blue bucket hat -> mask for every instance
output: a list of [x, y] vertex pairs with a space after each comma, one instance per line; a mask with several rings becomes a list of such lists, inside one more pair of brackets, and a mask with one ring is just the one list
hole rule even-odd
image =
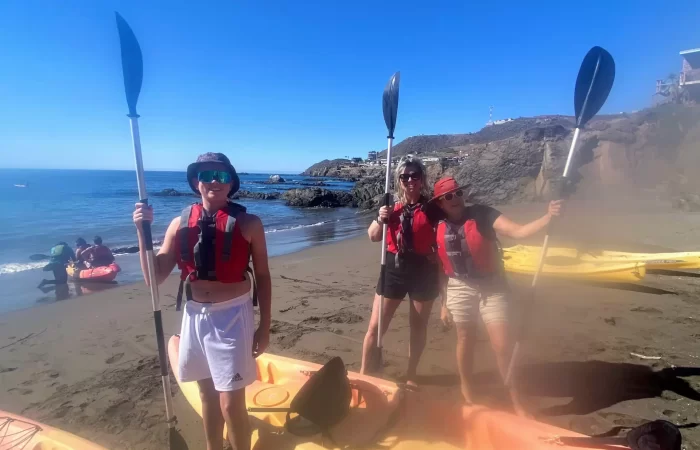
[[232, 187], [228, 195], [229, 198], [233, 196], [240, 188], [240, 180], [235, 169], [226, 156], [222, 153], [207, 152], [199, 156], [196, 161], [188, 166], [187, 171], [187, 177], [188, 183], [193, 191], [198, 194], [200, 194], [195, 183], [192, 180], [197, 178], [197, 176], [200, 166], [205, 163], [218, 163], [224, 165], [232, 176]]

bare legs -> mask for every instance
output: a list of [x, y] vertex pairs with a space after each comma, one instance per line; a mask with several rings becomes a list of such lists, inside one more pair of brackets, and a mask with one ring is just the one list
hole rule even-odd
[[[476, 340], [476, 331], [477, 327], [475, 323], [457, 323], [457, 364], [460, 377], [462, 394], [466, 403], [472, 403], [472, 398], [470, 386], [470, 381], [473, 368], [473, 357]], [[505, 379], [511, 354], [511, 347], [509, 343], [508, 322], [499, 321], [487, 324], [486, 327], [502, 379]], [[518, 415], [525, 416], [526, 412], [523, 408], [516, 390], [512, 383], [509, 392], [515, 411]]]
[[227, 427], [229, 443], [237, 450], [251, 450], [251, 430], [245, 402], [245, 389], [227, 392], [217, 392], [211, 379], [198, 381], [202, 403], [202, 413], [208, 450], [221, 450], [223, 446], [223, 435], [224, 423]]
[[[378, 335], [379, 312], [380, 296], [375, 294], [371, 317], [367, 332], [363, 344], [363, 352], [360, 373], [364, 374], [370, 371], [375, 371], [381, 368], [372, 366], [374, 362], [372, 357], [376, 350]], [[388, 329], [395, 312], [402, 300], [384, 298], [384, 302], [382, 326], [382, 335], [384, 335]]]
[[416, 386], [416, 373], [419, 362], [427, 341], [427, 326], [434, 301], [423, 301], [411, 300], [410, 305], [409, 322], [410, 326], [409, 359], [407, 373], [407, 382]]

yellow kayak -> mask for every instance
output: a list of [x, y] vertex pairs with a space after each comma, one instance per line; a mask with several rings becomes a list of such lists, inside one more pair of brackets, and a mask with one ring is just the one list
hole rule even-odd
[[[644, 278], [646, 271], [644, 263], [637, 262], [615, 263], [598, 263], [573, 260], [572, 262], [563, 264], [553, 264], [545, 263], [542, 270], [542, 276], [582, 280], [616, 282], [639, 282]], [[506, 272], [528, 275], [534, 275], [539, 259], [538, 253], [533, 257], [525, 254], [508, 252], [504, 250], [503, 261]]]
[[72, 434], [23, 417], [4, 411], [0, 410], [0, 450], [26, 449], [39, 450], [106, 450], [105, 448]]
[[[300, 438], [285, 430], [286, 412], [250, 412], [253, 429], [253, 447], [257, 450], [318, 450], [343, 448], [388, 448], [396, 450], [572, 450], [581, 448], [562, 444], [560, 438], [568, 436], [583, 437], [577, 433], [510, 414], [476, 406], [463, 407], [436, 399], [427, 392], [406, 391], [390, 381], [349, 372], [348, 376], [353, 389], [350, 414], [329, 430], [330, 439], [318, 434]], [[323, 367], [317, 364], [264, 353], [256, 360], [258, 376], [256, 381], [246, 388], [246, 400], [248, 407], [288, 407], [296, 394], [313, 373]], [[169, 342], [168, 350], [170, 362], [183, 395], [198, 414], [202, 415], [202, 406], [196, 382], [180, 382], [177, 373], [179, 354], [179, 336], [172, 336]], [[608, 446], [591, 446], [587, 448], [612, 448]], [[355, 389], [361, 389], [361, 396]]]
[[[584, 262], [599, 263], [644, 263], [648, 269], [700, 269], [700, 252], [677, 252], [655, 253], [633, 253], [603, 250], [587, 251], [581, 251], [571, 248], [565, 248], [549, 247], [547, 253], [547, 257], [568, 258]], [[518, 245], [503, 249], [505, 255], [518, 255], [532, 261], [535, 265], [540, 257], [541, 247], [533, 246]]]

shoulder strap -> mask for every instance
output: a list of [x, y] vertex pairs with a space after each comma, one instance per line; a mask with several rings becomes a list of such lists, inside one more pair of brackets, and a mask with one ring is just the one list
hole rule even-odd
[[246, 208], [236, 203], [230, 203], [226, 211], [228, 215], [224, 233], [224, 239], [222, 251], [222, 261], [229, 261], [231, 257], [231, 250], [233, 245], [234, 231], [238, 216], [246, 211]]
[[188, 206], [181, 211], [180, 222], [178, 232], [180, 240], [180, 259], [183, 261], [192, 261], [192, 253], [189, 247], [189, 233], [185, 232], [189, 227], [189, 221], [192, 211], [193, 204]]

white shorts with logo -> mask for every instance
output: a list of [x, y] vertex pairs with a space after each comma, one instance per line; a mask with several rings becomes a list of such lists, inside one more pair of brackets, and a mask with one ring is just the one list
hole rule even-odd
[[194, 301], [187, 301], [184, 309], [179, 348], [179, 377], [182, 382], [195, 381], [212, 378], [216, 390], [221, 392], [238, 390], [251, 384], [257, 377], [256, 365], [252, 354], [253, 348], [254, 322], [253, 307], [250, 293], [239, 297], [219, 303], [201, 303]]

